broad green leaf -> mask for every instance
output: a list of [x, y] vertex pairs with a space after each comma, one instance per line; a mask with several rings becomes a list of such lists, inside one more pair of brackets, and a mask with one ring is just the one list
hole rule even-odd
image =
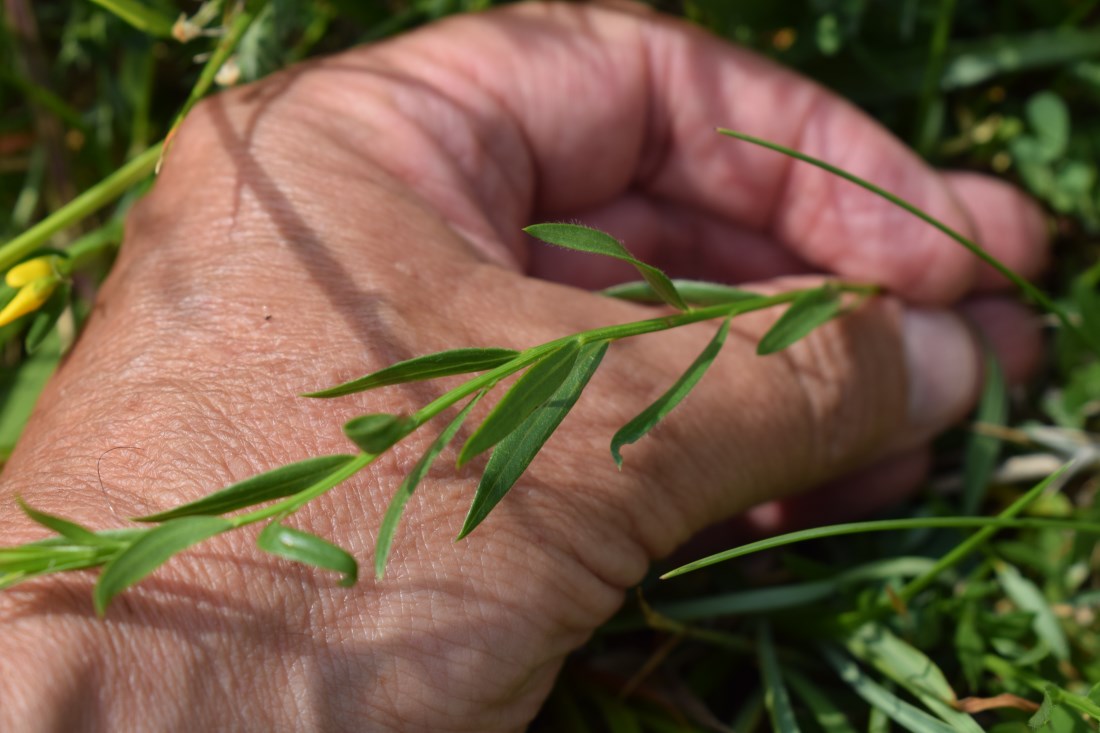
[[879, 710], [899, 725], [914, 733], [954, 733], [953, 728], [906, 702], [884, 687], [865, 675], [855, 662], [830, 646], [822, 646], [823, 657], [836, 671], [841, 678], [845, 682], [861, 697], [874, 708]]
[[200, 542], [233, 528], [233, 523], [220, 517], [202, 516], [189, 516], [170, 520], [149, 530], [107, 564], [94, 589], [93, 598], [96, 614], [102, 617], [113, 598], [127, 588], [140, 581], [154, 571], [174, 555]]
[[1042, 703], [1039, 708], [1035, 713], [1028, 721], [1028, 727], [1034, 730], [1040, 729], [1050, 722], [1055, 705], [1054, 696], [1055, 691], [1053, 687], [1048, 687], [1044, 693]]
[[500, 442], [489, 459], [458, 538], [466, 537], [481, 522], [513, 486], [574, 405], [598, 367], [609, 345], [605, 342], [587, 345], [577, 358], [572, 370], [553, 395]]
[[628, 262], [634, 266], [662, 301], [675, 308], [685, 311], [689, 309], [680, 293], [664, 272], [635, 258], [617, 239], [603, 232], [583, 226], [563, 223], [545, 223], [528, 226], [523, 230], [528, 234], [547, 243], [568, 249], [607, 256]]
[[328, 389], [306, 394], [303, 396], [317, 398], [331, 398], [360, 392], [386, 386], [493, 369], [514, 359], [520, 353], [512, 350], [493, 348], [467, 348], [440, 352], [403, 361], [362, 377]]
[[938, 666], [922, 652], [901, 639], [880, 624], [865, 624], [844, 640], [849, 652], [868, 663], [909, 692], [930, 710], [955, 730], [964, 733], [981, 733], [982, 729], [970, 716], [955, 709], [953, 705], [957, 698], [954, 691]]
[[160, 522], [181, 517], [200, 515], [219, 515], [298, 493], [340, 468], [354, 457], [347, 455], [332, 455], [313, 458], [280, 467], [252, 477], [195, 501], [167, 511], [138, 518], [141, 522]]
[[33, 521], [56, 532], [63, 537], [80, 544], [87, 545], [94, 545], [111, 544], [110, 541], [105, 540], [92, 531], [72, 521], [34, 509], [27, 504], [20, 498], [18, 503], [22, 511]]
[[460, 467], [474, 457], [495, 445], [511, 433], [550, 398], [569, 376], [580, 354], [581, 346], [579, 340], [571, 340], [538, 361], [524, 373], [501, 399], [482, 423], [464, 444], [456, 463]]
[[765, 701], [772, 723], [772, 729], [778, 733], [799, 733], [800, 729], [797, 723], [794, 712], [772, 641], [770, 627], [766, 622], [760, 625], [757, 637], [757, 653], [762, 674], [765, 693]]
[[[967, 441], [963, 470], [962, 513], [970, 515], [975, 514], [983, 501], [999, 455], [1001, 442], [998, 438], [973, 431]], [[984, 349], [986, 364], [984, 386], [975, 422], [985, 425], [1004, 426], [1008, 416], [1008, 399], [1006, 383], [999, 361], [992, 349], [988, 347]]]
[[842, 299], [840, 291], [832, 286], [827, 285], [808, 290], [798, 297], [761, 339], [756, 351], [760, 355], [771, 354], [787, 348], [836, 316], [842, 309]]
[[[686, 303], [702, 306], [717, 305], [755, 299], [764, 296], [732, 286], [709, 282], [677, 279], [671, 281]], [[613, 286], [600, 291], [602, 295], [632, 302], [649, 303], [660, 303], [664, 301], [646, 281], [636, 281]]]
[[34, 353], [41, 347], [70, 302], [71, 286], [68, 282], [61, 282], [47, 301], [33, 316], [24, 341], [26, 351], [29, 355]]
[[1068, 640], [1054, 612], [1040, 590], [1032, 581], [1025, 577], [1013, 566], [1007, 563], [997, 563], [996, 567], [997, 575], [1006, 594], [1021, 610], [1034, 614], [1032, 627], [1038, 638], [1044, 641], [1056, 658], [1063, 661], [1068, 660], [1070, 653]]
[[358, 577], [358, 566], [356, 560], [348, 552], [318, 536], [289, 527], [273, 520], [260, 534], [257, 539], [258, 548], [274, 555], [312, 566], [341, 573], [343, 577], [338, 584], [347, 587], [354, 585]]
[[826, 733], [856, 733], [856, 729], [852, 725], [844, 713], [834, 704], [833, 700], [807, 677], [793, 668], [786, 668], [783, 672], [786, 681], [795, 693], [806, 705], [810, 710], [816, 723]]
[[403, 481], [391, 500], [380, 525], [375, 552], [375, 570], [377, 578], [382, 579], [392, 547], [393, 537], [407, 502], [438, 456], [453, 439], [473, 408], [485, 393], [481, 391], [465, 407], [432, 443]]
[[175, 18], [138, 0], [91, 0], [140, 31], [161, 38], [171, 38]]
[[678, 405], [695, 386], [714, 360], [724, 344], [730, 328], [730, 318], [723, 321], [713, 338], [671, 388], [613, 435], [611, 443], [611, 454], [620, 470], [623, 462], [620, 448], [625, 445], [634, 443], [643, 437]]
[[402, 439], [413, 429], [414, 425], [410, 419], [402, 416], [387, 414], [366, 414], [348, 421], [343, 428], [344, 434], [366, 453], [380, 454]]

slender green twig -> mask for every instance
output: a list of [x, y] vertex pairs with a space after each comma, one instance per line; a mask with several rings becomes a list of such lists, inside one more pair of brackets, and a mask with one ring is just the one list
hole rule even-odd
[[979, 245], [952, 228], [896, 195], [866, 180], [826, 162], [782, 145], [734, 130], [718, 128], [720, 134], [769, 149], [815, 166], [857, 185], [881, 197], [939, 230], [960, 244], [1011, 282], [1034, 303], [1058, 318], [1065, 328], [1079, 338], [1083, 343], [1090, 344], [1094, 350], [1100, 352], [1100, 344], [1083, 332], [1062, 307], [1026, 279], [1005, 265]]

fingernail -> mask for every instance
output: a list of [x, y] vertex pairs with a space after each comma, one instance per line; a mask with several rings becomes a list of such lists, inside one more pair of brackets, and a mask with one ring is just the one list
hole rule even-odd
[[980, 378], [980, 356], [975, 339], [961, 318], [947, 311], [909, 308], [903, 316], [903, 335], [909, 380], [909, 430], [920, 435], [920, 439], [928, 438], [962, 418], [973, 405], [977, 397]]

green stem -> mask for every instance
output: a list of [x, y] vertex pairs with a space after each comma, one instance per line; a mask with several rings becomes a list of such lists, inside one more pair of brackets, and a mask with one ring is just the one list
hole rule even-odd
[[922, 92], [916, 118], [917, 126], [915, 139], [917, 149], [922, 155], [927, 156], [934, 142], [934, 136], [932, 128], [932, 118], [936, 105], [936, 96], [939, 91], [939, 85], [946, 57], [946, 53], [955, 11], [956, 0], [941, 0], [936, 23], [931, 41]]
[[1057, 703], [1064, 704], [1100, 721], [1100, 706], [1088, 698], [1071, 692], [1038, 676], [1024, 670], [1002, 658], [991, 655], [985, 655], [982, 659], [984, 666], [992, 672], [1002, 678], [1014, 679], [1030, 687], [1038, 692], [1046, 694], [1052, 687], [1057, 693]]
[[[990, 525], [980, 530], [939, 559], [925, 574], [914, 579], [901, 588], [897, 596], [904, 602], [908, 603], [922, 591], [934, 582], [941, 573], [957, 564], [967, 556], [986, 543], [1001, 527]], [[998, 520], [1006, 520], [1014, 518], [1032, 503], [1052, 485], [1064, 476], [1072, 475], [1069, 469], [1076, 466], [1076, 460], [1065, 464], [998, 514]]]
[[262, 9], [263, 3], [255, 10], [245, 6], [235, 15], [229, 28], [204, 66], [197, 81], [171, 127], [167, 137], [169, 141], [182, 121], [195, 105], [210, 89], [218, 72], [234, 51], [245, 33], [258, 14], [258, 9]]
[[725, 128], [719, 128], [718, 133], [778, 152], [800, 161], [808, 163], [855, 184], [879, 196], [932, 226], [956, 241], [1015, 285], [1037, 305], [1058, 318], [1064, 327], [1099, 353], [1100, 345], [1083, 333], [1062, 308], [1034, 285], [998, 260], [977, 244], [942, 222], [901, 198], [870, 182], [824, 161], [770, 141]]
[[117, 199], [131, 187], [152, 173], [160, 156], [162, 144], [158, 143], [128, 162], [112, 174], [37, 224], [0, 247], [0, 272], [6, 271], [39, 248], [43, 247], [54, 234], [84, 219]]

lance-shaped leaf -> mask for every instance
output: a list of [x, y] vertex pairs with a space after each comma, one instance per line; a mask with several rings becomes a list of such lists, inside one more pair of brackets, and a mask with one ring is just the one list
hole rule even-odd
[[611, 444], [611, 453], [616, 463], [621, 469], [622, 465], [621, 447], [635, 442], [644, 436], [677, 406], [695, 386], [714, 360], [724, 344], [730, 328], [730, 319], [726, 318], [723, 322], [713, 338], [695, 360], [669, 390], [619, 430], [613, 437]]
[[344, 425], [343, 429], [346, 436], [365, 452], [375, 454], [380, 454], [407, 435], [415, 427], [415, 423], [407, 417], [388, 414], [369, 414], [360, 416], [349, 421]]
[[274, 520], [260, 534], [257, 539], [258, 547], [268, 553], [304, 564], [341, 573], [343, 577], [338, 584], [347, 587], [354, 585], [358, 577], [358, 566], [354, 557], [341, 548], [315, 535], [285, 526]]
[[763, 355], [774, 353], [790, 346], [833, 318], [842, 310], [842, 300], [840, 291], [832, 286], [827, 285], [808, 290], [798, 297], [762, 338], [758, 344], [757, 353]]
[[765, 701], [772, 723], [772, 729], [778, 733], [800, 733], [789, 694], [785, 685], [768, 624], [764, 623], [760, 627], [757, 638], [758, 657], [762, 673], [765, 692]]
[[340, 468], [354, 457], [348, 455], [333, 455], [313, 458], [280, 467], [249, 478], [195, 501], [167, 511], [138, 518], [141, 522], [160, 522], [185, 516], [208, 515], [219, 515], [295, 494], [309, 487]]
[[603, 255], [625, 261], [633, 265], [662, 301], [675, 308], [685, 311], [689, 309], [683, 298], [672, 282], [663, 271], [637, 259], [615, 238], [603, 232], [583, 226], [563, 223], [546, 223], [528, 226], [523, 230], [528, 234], [547, 243], [572, 250]]
[[1070, 655], [1069, 642], [1055, 613], [1039, 588], [1032, 581], [1025, 577], [1014, 567], [1006, 563], [997, 563], [996, 568], [999, 581], [1009, 598], [1022, 610], [1034, 614], [1032, 627], [1038, 638], [1044, 641], [1056, 658], [1063, 661], [1068, 660]]
[[139, 0], [91, 0], [109, 11], [135, 28], [145, 33], [162, 38], [171, 38], [174, 18], [158, 9]]
[[575, 339], [569, 341], [537, 362], [524, 373], [498, 403], [478, 428], [464, 444], [457, 461], [459, 468], [471, 459], [500, 442], [549, 399], [570, 374], [580, 352], [580, 341]]
[[69, 520], [34, 509], [19, 498], [18, 503], [22, 511], [33, 521], [56, 532], [63, 537], [75, 543], [86, 545], [117, 544], [98, 536], [95, 532]]
[[[723, 284], [701, 281], [675, 279], [671, 281], [685, 302], [693, 305], [708, 306], [750, 300], [765, 297], [746, 290]], [[664, 301], [647, 281], [635, 281], [612, 286], [599, 292], [603, 295], [633, 302], [648, 303], [660, 303]]]
[[830, 695], [818, 688], [810, 679], [791, 667], [783, 670], [785, 680], [794, 692], [808, 708], [814, 719], [824, 733], [856, 733], [856, 729], [841, 710]]
[[609, 344], [605, 342], [587, 345], [581, 352], [568, 376], [544, 405], [531, 414], [517, 428], [501, 441], [490, 457], [458, 538], [464, 537], [477, 527], [513, 486], [574, 405], [600, 364]]
[[519, 354], [513, 350], [494, 348], [467, 348], [445, 351], [418, 357], [395, 364], [365, 376], [328, 389], [306, 394], [303, 396], [318, 398], [331, 398], [360, 392], [386, 386], [487, 370], [509, 362]]
[[37, 351], [51, 331], [69, 304], [71, 292], [71, 285], [66, 282], [61, 282], [44, 305], [34, 314], [24, 342], [27, 353], [32, 354]]
[[375, 553], [375, 570], [377, 578], [382, 579], [391, 550], [394, 534], [407, 502], [438, 456], [453, 439], [475, 405], [483, 395], [485, 391], [478, 393], [432, 443], [406, 477], [390, 501], [380, 526]]
[[174, 555], [196, 544], [227, 530], [232, 529], [234, 525], [229, 521], [220, 517], [202, 516], [191, 516], [170, 520], [148, 531], [108, 563], [95, 586], [93, 597], [96, 613], [102, 617], [113, 598], [125, 589], [142, 580]]

